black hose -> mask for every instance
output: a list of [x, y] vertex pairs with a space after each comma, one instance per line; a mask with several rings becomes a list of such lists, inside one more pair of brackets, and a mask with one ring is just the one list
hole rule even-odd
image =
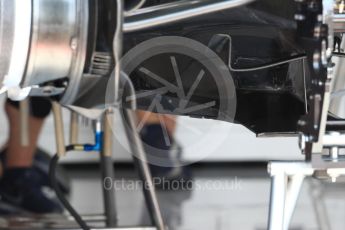
[[[51, 159], [49, 171], [49, 175], [51, 183], [51, 185], [55, 192], [57, 196], [57, 197], [62, 204], [73, 217], [80, 227], [84, 230], [90, 230], [90, 228], [68, 201], [65, 197], [59, 186], [57, 182], [56, 174], [56, 170], [59, 159], [58, 153]], [[66, 147], [66, 152], [74, 150], [74, 147], [75, 146], [71, 145]]]

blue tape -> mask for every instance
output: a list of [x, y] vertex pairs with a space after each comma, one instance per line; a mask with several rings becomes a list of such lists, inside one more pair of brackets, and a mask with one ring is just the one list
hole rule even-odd
[[91, 151], [101, 151], [102, 149], [103, 132], [96, 132], [95, 135], [95, 143], [94, 145], [86, 144], [84, 146], [84, 151], [90, 152]]

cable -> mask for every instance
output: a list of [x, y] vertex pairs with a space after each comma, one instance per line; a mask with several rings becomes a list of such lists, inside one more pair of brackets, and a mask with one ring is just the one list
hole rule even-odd
[[114, 86], [115, 94], [115, 103], [118, 103], [119, 99], [119, 89], [121, 70], [121, 60], [122, 52], [123, 32], [123, 25], [124, 21], [123, 8], [123, 0], [117, 0], [117, 17], [116, 28], [113, 41], [113, 52], [115, 64], [114, 74], [115, 80]]
[[[115, 107], [117, 107], [119, 103], [120, 97], [119, 92], [120, 90], [121, 76], [124, 76], [125, 79], [129, 84], [132, 95], [133, 100], [131, 100], [131, 105], [132, 109], [136, 109], [136, 104], [135, 89], [132, 82], [126, 73], [122, 72], [121, 60], [123, 49], [123, 34], [124, 14], [124, 10], [123, 12], [124, 4], [124, 0], [116, 0], [117, 4], [117, 15], [116, 28], [113, 40], [113, 52], [115, 64], [114, 73], [113, 71], [114, 77], [114, 95]], [[143, 0], [139, 2], [139, 4], [135, 7], [141, 7], [146, 1], [147, 0]]]
[[[135, 90], [134, 86], [128, 75], [121, 70], [122, 66], [121, 65], [121, 60], [123, 49], [122, 51], [123, 33], [124, 14], [123, 12], [124, 4], [123, 0], [117, 0], [117, 17], [116, 30], [114, 35], [113, 44], [113, 51], [115, 64], [114, 75], [114, 81], [115, 105], [118, 105], [119, 99], [119, 92], [120, 86], [121, 76], [124, 76], [125, 79], [128, 83], [130, 87], [131, 95], [132, 93], [131, 108], [136, 111], [137, 106]], [[140, 8], [141, 6], [145, 4], [146, 0], [143, 0], [139, 2], [139, 3], [136, 7]]]
[[[129, 88], [131, 92], [130, 91], [131, 96], [128, 97], [131, 97], [131, 109], [133, 110], [137, 110], [137, 101], [135, 88], [132, 81], [126, 73], [122, 72], [121, 76], [123, 76], [125, 80], [129, 85]], [[125, 85], [127, 83], [124, 83], [124, 87]]]
[[[59, 159], [59, 157], [57, 153], [52, 159], [50, 163], [49, 174], [51, 184], [59, 200], [68, 211], [78, 224], [83, 230], [90, 230], [90, 228], [78, 213], [69, 202], [65, 197], [59, 186], [57, 182], [56, 174], [56, 170]], [[70, 151], [75, 150], [75, 146], [73, 145], [69, 145], [71, 146], [66, 146], [66, 152]]]

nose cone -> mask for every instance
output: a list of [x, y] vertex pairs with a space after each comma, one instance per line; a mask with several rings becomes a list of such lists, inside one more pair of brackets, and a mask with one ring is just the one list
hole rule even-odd
[[15, 12], [15, 0], [0, 0], [0, 87], [2, 87], [4, 78], [7, 74], [9, 69], [12, 51], [13, 46], [14, 34]]

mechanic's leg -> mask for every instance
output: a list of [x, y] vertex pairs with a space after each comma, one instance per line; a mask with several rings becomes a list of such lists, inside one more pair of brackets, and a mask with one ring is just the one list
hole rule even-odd
[[183, 166], [182, 159], [181, 160], [182, 149], [178, 144], [174, 138], [177, 122], [176, 116], [158, 114], [142, 111], [137, 111], [138, 121], [138, 129], [140, 132], [150, 166], [152, 175], [155, 179], [156, 186], [162, 188], [169, 188], [169, 182], [174, 181], [180, 181], [189, 182], [192, 178], [190, 170]]
[[165, 128], [170, 136], [173, 137], [176, 130], [177, 122], [176, 116], [172, 115], [168, 115], [158, 114], [150, 112], [138, 110], [137, 112], [138, 122], [140, 126], [140, 124], [147, 125], [161, 125], [163, 129]]
[[[11, 206], [15, 210], [17, 209], [19, 213], [10, 213], [13, 214], [21, 214], [20, 211], [23, 210], [41, 214], [57, 212], [62, 212], [61, 206], [53, 199], [45, 194], [43, 187], [48, 184], [37, 171], [34, 169], [33, 164], [34, 155], [37, 148], [37, 140], [43, 124], [44, 119], [49, 113], [51, 108], [51, 104], [49, 100], [38, 98], [30, 98], [30, 103], [29, 134], [30, 135], [29, 146], [25, 147], [21, 146], [20, 139], [20, 130], [19, 121], [20, 115], [18, 103], [9, 101], [6, 102], [5, 108], [9, 122], [9, 138], [6, 152], [5, 153], [5, 169], [2, 177], [0, 181], [0, 191], [1, 201]], [[7, 214], [5, 208], [4, 210], [0, 210], [2, 214]]]
[[28, 168], [32, 167], [34, 155], [36, 151], [38, 138], [43, 124], [44, 122], [44, 118], [38, 118], [31, 116], [29, 118], [29, 146], [21, 146], [20, 139], [21, 134], [20, 131], [20, 116], [19, 109], [7, 102], [5, 104], [5, 111], [7, 115], [9, 123], [9, 138], [7, 144], [7, 148], [5, 166], [7, 168]]

